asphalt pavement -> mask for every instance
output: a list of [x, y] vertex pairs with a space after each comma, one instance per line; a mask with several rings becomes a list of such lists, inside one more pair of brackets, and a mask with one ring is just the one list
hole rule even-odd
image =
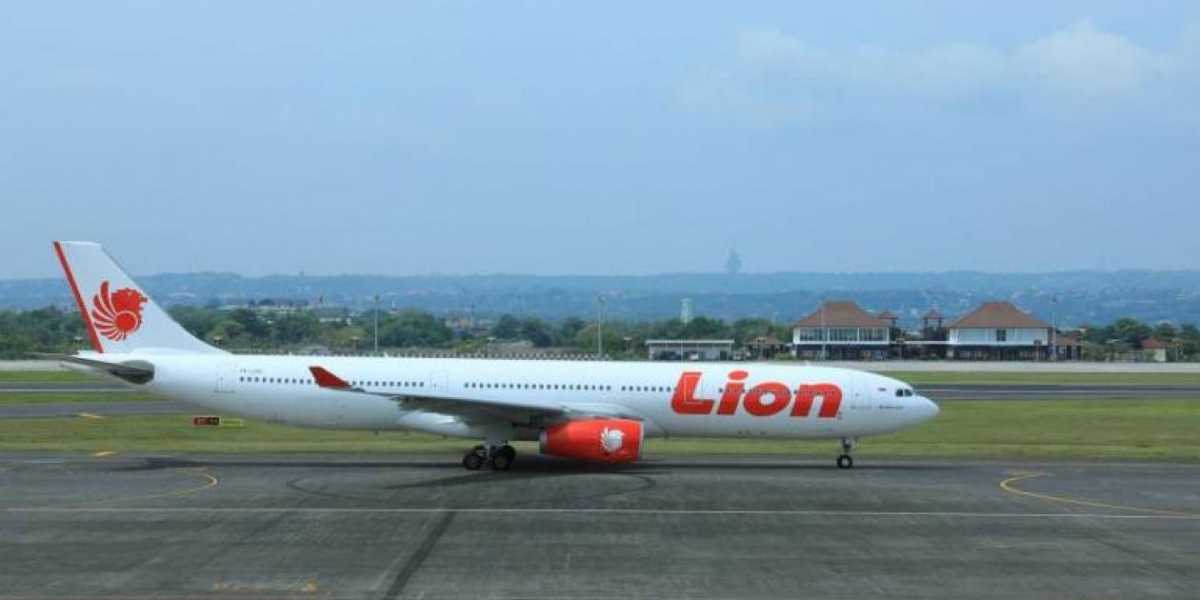
[[520, 457], [513, 472], [464, 472], [454, 455], [416, 460], [334, 456], [106, 456], [20, 454], [0, 456], [0, 597], [92, 598], [96, 597], [395, 598], [830, 598], [889, 599], [1194, 598], [1200, 583], [1200, 465], [863, 461], [853, 470], [837, 470], [830, 461], [744, 460], [692, 457], [610, 469], [539, 457]]

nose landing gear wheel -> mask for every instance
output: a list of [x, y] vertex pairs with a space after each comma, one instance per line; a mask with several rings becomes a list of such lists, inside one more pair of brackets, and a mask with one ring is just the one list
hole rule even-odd
[[848, 469], [853, 467], [853, 460], [851, 456], [846, 454], [842, 454], [837, 459], [837, 464], [838, 468], [843, 469]]

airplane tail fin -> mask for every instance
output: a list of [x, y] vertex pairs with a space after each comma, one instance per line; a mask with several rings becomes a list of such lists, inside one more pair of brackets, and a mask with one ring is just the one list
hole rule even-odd
[[192, 353], [224, 353], [191, 335], [141, 290], [128, 274], [97, 244], [89, 242], [56, 242], [55, 249], [83, 318], [94, 349], [100, 353], [128, 353], [137, 350], [151, 350]]

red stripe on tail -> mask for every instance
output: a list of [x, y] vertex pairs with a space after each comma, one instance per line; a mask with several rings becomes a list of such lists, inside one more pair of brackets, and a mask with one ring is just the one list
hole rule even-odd
[[94, 349], [99, 353], [104, 353], [104, 349], [100, 341], [93, 324], [87, 307], [84, 302], [79, 290], [77, 284], [60, 243], [55, 240], [54, 245], [58, 257], [79, 308], [90, 337]]

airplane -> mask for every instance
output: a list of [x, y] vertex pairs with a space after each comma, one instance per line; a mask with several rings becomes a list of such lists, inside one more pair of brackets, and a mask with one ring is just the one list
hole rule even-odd
[[542, 454], [601, 463], [630, 463], [640, 461], [644, 439], [664, 437], [838, 440], [837, 468], [852, 468], [851, 452], [860, 437], [893, 432], [925, 422], [938, 414], [940, 408], [902, 381], [865, 371], [820, 366], [750, 363], [690, 363], [349, 356], [236, 355], [202, 342], [177, 324], [97, 243], [57, 241], [53, 245], [83, 319], [94, 350], [56, 357], [65, 363], [108, 375], [151, 394], [226, 414], [298, 427], [364, 430], [411, 430], [483, 441], [462, 456], [465, 469], [510, 470], [516, 457], [511, 441], [538, 441]]

